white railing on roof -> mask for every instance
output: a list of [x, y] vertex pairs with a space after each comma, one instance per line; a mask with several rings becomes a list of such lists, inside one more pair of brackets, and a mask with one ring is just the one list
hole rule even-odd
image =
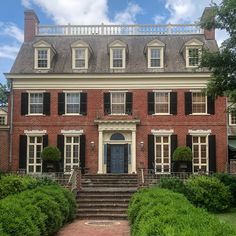
[[37, 31], [37, 35], [170, 35], [193, 34], [202, 34], [203, 32], [199, 26], [195, 24], [176, 24], [158, 25], [154, 24], [150, 25], [106, 25], [103, 24], [99, 25], [73, 25], [67, 24], [69, 25], [61, 25], [49, 26], [39, 25]]

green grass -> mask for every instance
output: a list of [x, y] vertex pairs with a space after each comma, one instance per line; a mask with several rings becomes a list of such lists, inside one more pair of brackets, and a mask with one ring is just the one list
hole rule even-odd
[[236, 208], [232, 209], [229, 212], [225, 213], [216, 214], [216, 215], [220, 220], [225, 222], [229, 224], [236, 230]]

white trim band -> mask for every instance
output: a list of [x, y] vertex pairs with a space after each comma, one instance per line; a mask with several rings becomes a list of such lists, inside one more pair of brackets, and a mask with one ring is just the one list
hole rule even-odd
[[24, 134], [31, 136], [34, 135], [44, 135], [48, 132], [45, 130], [24, 130]]
[[82, 130], [61, 130], [61, 133], [64, 135], [81, 135], [85, 132]]
[[156, 130], [152, 129], [151, 132], [153, 135], [171, 135], [175, 132], [174, 131], [173, 129], [167, 130], [162, 129], [158, 130]]
[[211, 130], [190, 130], [187, 132], [191, 135], [196, 135], [200, 136], [203, 135], [210, 135], [211, 134]]

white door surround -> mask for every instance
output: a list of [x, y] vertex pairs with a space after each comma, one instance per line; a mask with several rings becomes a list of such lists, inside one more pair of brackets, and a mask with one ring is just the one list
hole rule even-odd
[[[130, 167], [128, 173], [136, 173], [136, 127], [140, 122], [140, 120], [97, 120], [93, 121], [98, 125], [99, 138], [98, 153], [98, 174], [105, 174], [106, 172], [106, 165], [104, 165], [104, 144], [117, 143], [123, 143], [131, 144], [131, 162]], [[119, 132], [124, 135], [125, 139], [124, 141], [110, 141], [110, 136], [114, 133], [116, 133]]]

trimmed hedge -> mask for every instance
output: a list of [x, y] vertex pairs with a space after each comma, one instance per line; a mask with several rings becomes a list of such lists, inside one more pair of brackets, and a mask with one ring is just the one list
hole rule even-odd
[[193, 206], [182, 194], [176, 193], [166, 189], [161, 189], [157, 187], [153, 187], [155, 188], [143, 189], [134, 194], [129, 205], [128, 214], [131, 225], [132, 236], [151, 236], [155, 235], [166, 236], [196, 236], [200, 235], [209, 236], [231, 236], [236, 235], [236, 232], [227, 224], [219, 221], [215, 216], [211, 215], [204, 210]]
[[173, 155], [173, 161], [187, 161], [191, 162], [192, 160], [192, 150], [188, 147], [177, 147], [174, 152]]
[[46, 186], [38, 187], [32, 190], [27, 190], [17, 194], [9, 196], [1, 200], [0, 201], [0, 231], [1, 235], [29, 236], [50, 235], [56, 232], [67, 222], [73, 219], [75, 215], [76, 208], [76, 204], [74, 196], [66, 189], [55, 184]]
[[190, 202], [194, 204], [195, 206], [204, 208], [212, 212], [220, 212], [228, 210], [231, 206], [232, 200], [232, 196], [230, 192], [228, 187], [226, 186], [219, 180], [215, 177], [209, 176], [192, 176], [185, 182], [186, 190], [187, 188], [186, 195], [186, 196]]
[[183, 181], [180, 178], [176, 177], [162, 177], [159, 182], [158, 187], [168, 189], [173, 191], [174, 192], [185, 194], [186, 192], [186, 188]]
[[60, 150], [56, 147], [52, 146], [48, 146], [46, 147], [45, 147], [41, 153], [41, 157], [43, 161], [60, 161], [61, 159], [61, 154]]

